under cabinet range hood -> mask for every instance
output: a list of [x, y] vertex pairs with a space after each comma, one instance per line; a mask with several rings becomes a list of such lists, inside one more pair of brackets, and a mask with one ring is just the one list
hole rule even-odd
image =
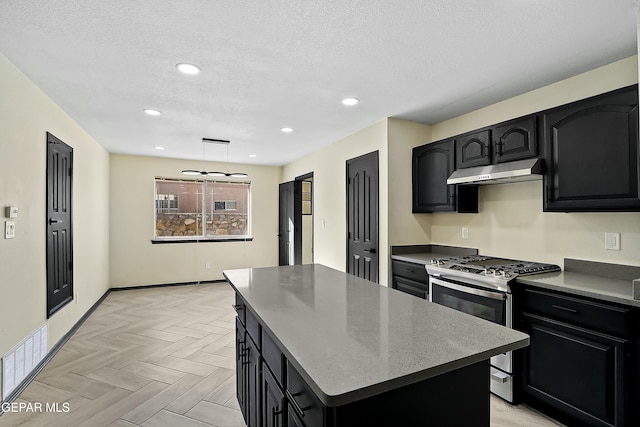
[[447, 184], [500, 184], [505, 183], [538, 180], [542, 180], [542, 160], [537, 158], [529, 159], [491, 165], [461, 169], [456, 170], [447, 180]]

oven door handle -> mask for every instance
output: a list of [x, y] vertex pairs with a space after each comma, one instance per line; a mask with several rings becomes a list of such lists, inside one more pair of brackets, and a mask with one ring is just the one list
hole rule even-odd
[[471, 287], [468, 287], [448, 282], [437, 278], [431, 277], [431, 283], [436, 285], [466, 293], [489, 298], [497, 300], [505, 300], [506, 296], [505, 294], [488, 291]]

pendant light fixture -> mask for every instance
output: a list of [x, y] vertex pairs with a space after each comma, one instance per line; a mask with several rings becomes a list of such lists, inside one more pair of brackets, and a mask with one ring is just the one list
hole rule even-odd
[[[196, 170], [190, 169], [182, 170], [182, 174], [187, 175], [196, 175], [218, 177], [246, 178], [248, 174], [240, 172], [225, 172], [211, 171], [213, 172]], [[226, 153], [226, 160], [228, 164], [229, 147], [230, 141], [226, 140], [207, 138], [202, 138], [203, 148], [203, 162], [205, 159], [205, 144], [209, 143], [222, 145], [226, 145], [227, 148]]]

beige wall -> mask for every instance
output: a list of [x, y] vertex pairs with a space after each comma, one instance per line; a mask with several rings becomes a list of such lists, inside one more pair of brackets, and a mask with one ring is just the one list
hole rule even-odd
[[[121, 155], [112, 154], [111, 159], [111, 214], [110, 233], [111, 287], [121, 287], [223, 279], [222, 270], [248, 267], [277, 266], [278, 200], [278, 186], [281, 176], [281, 167], [219, 164], [220, 163]], [[180, 178], [182, 169], [226, 170], [228, 168], [248, 173], [251, 183], [252, 203], [251, 208], [253, 241], [243, 242], [217, 242], [195, 243], [151, 244], [154, 233], [154, 177]], [[204, 269], [207, 262], [211, 263], [211, 269]]]
[[387, 150], [387, 120], [385, 119], [311, 154], [285, 166], [283, 172], [282, 182], [291, 181], [298, 176], [313, 172], [314, 176], [313, 196], [314, 200], [314, 261], [342, 271], [346, 271], [346, 160], [375, 151], [379, 151], [379, 207], [379, 254], [380, 264], [379, 275], [381, 284], [387, 284], [388, 261], [388, 193], [386, 185], [388, 181]]
[[[5, 241], [3, 232], [0, 244], [0, 356], [7, 352], [42, 324], [47, 323], [49, 348], [56, 343], [107, 290], [109, 282], [109, 258], [108, 243], [109, 221], [109, 154], [4, 57], [0, 55], [0, 157], [0, 207], [2, 211], [2, 230], [4, 231], [4, 207], [9, 205], [19, 207], [15, 239]], [[46, 320], [46, 211], [46, 134], [47, 130], [74, 148], [73, 209], [74, 257], [74, 280], [75, 300]]]
[[[476, 247], [483, 254], [551, 262], [562, 264], [564, 257], [625, 264], [640, 265], [640, 213], [542, 213], [542, 182], [481, 186], [479, 192], [479, 214], [452, 214], [448, 213], [428, 214], [431, 218], [431, 243]], [[433, 139], [437, 140], [477, 128], [567, 103], [636, 83], [638, 79], [638, 59], [634, 56], [493, 105], [433, 126]], [[609, 251], [604, 249], [604, 231], [621, 233], [621, 251]], [[461, 239], [461, 227], [469, 227], [469, 239]]]

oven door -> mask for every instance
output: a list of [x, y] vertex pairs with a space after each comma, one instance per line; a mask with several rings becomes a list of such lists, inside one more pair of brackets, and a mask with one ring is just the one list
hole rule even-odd
[[507, 297], [505, 293], [486, 290], [465, 285], [463, 282], [457, 282], [430, 277], [430, 301], [443, 305], [468, 314], [508, 327], [507, 322], [506, 301]]
[[[431, 276], [429, 297], [431, 301], [451, 308], [510, 328], [511, 324], [511, 299], [508, 293], [482, 289], [449, 278], [445, 279]], [[491, 357], [492, 365], [507, 373], [512, 374], [512, 364], [511, 351]]]

